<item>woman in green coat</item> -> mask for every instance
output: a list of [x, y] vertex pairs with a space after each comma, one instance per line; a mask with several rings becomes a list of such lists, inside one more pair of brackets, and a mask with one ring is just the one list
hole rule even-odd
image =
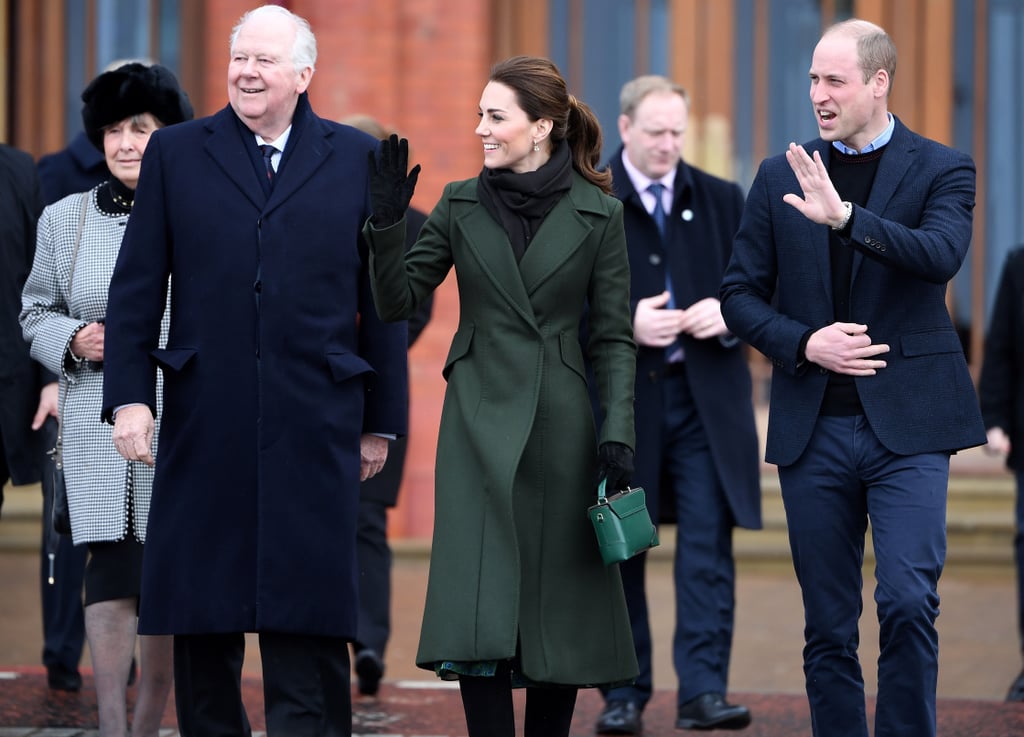
[[[435, 520], [429, 580], [417, 664], [447, 678], [459, 678], [470, 737], [515, 735], [511, 687], [527, 685], [526, 736], [568, 735], [578, 687], [631, 681], [637, 668], [618, 568], [603, 566], [585, 509], [595, 501], [597, 479], [607, 476], [609, 488], [625, 488], [632, 470], [634, 357], [629, 300], [629, 269], [620, 202], [610, 195], [610, 174], [596, 170], [601, 148], [600, 126], [590, 109], [570, 95], [556, 67], [547, 59], [517, 56], [495, 66], [480, 99], [480, 136], [485, 166], [477, 178], [449, 184], [408, 255], [404, 248], [404, 214], [420, 168], [407, 172], [407, 143], [394, 137], [383, 143], [380, 163], [373, 164], [373, 216], [366, 227], [376, 307], [384, 320], [407, 319], [455, 267], [460, 299], [460, 319], [443, 371], [447, 384], [438, 442], [435, 477]], [[585, 351], [593, 369], [603, 417], [597, 437], [579, 325], [587, 312]]]

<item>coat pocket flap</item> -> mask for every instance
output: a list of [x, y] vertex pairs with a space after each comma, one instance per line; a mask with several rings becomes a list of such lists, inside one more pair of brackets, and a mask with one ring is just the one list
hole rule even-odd
[[442, 370], [442, 376], [447, 381], [455, 362], [469, 353], [474, 330], [473, 326], [458, 330], [453, 337], [451, 345]]
[[197, 354], [197, 350], [192, 348], [182, 348], [174, 349], [164, 348], [154, 350], [150, 354], [160, 367], [177, 372], [182, 370], [192, 359]]
[[586, 370], [578, 332], [563, 331], [559, 336], [561, 357], [564, 364], [581, 376], [586, 382]]
[[910, 334], [901, 337], [901, 351], [904, 356], [915, 356], [933, 354], [962, 352], [963, 348], [957, 333], [952, 330], [937, 330]]
[[330, 368], [332, 376], [335, 382], [342, 382], [354, 376], [365, 373], [376, 373], [371, 365], [361, 357], [349, 351], [334, 350], [326, 353], [326, 358]]

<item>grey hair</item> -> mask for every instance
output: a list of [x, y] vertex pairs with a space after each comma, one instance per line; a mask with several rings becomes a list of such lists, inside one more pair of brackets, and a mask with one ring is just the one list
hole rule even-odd
[[685, 88], [666, 77], [659, 75], [643, 75], [635, 78], [624, 85], [620, 93], [620, 113], [627, 116], [632, 120], [638, 106], [649, 95], [655, 93], [669, 93], [678, 94], [689, 107], [689, 97]]
[[289, 20], [296, 26], [296, 36], [291, 52], [291, 60], [297, 73], [307, 68], [314, 70], [317, 57], [317, 46], [315, 36], [307, 20], [278, 5], [267, 4], [249, 11], [244, 14], [232, 30], [230, 38], [230, 49], [233, 50], [242, 27], [250, 20], [256, 17], [267, 15], [272, 15]]

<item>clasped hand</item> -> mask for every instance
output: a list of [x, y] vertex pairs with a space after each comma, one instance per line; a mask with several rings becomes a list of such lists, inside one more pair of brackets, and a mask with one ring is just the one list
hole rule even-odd
[[836, 373], [854, 376], [874, 376], [878, 370], [886, 367], [886, 361], [873, 358], [889, 352], [887, 344], [873, 344], [867, 332], [867, 325], [835, 322], [814, 332], [810, 337], [805, 348], [805, 357], [809, 361]]
[[370, 151], [368, 157], [370, 176], [370, 193], [373, 212], [371, 223], [378, 228], [386, 228], [401, 220], [409, 206], [421, 168], [418, 164], [408, 173], [408, 141], [394, 134], [381, 142], [379, 163], [375, 152]]
[[685, 309], [671, 309], [667, 307], [670, 299], [670, 293], [665, 291], [660, 294], [638, 300], [633, 322], [634, 336], [637, 343], [643, 346], [664, 348], [672, 344], [682, 332], [696, 339], [702, 340], [726, 334], [728, 329], [721, 314], [721, 307], [718, 299], [710, 297], [702, 299]]

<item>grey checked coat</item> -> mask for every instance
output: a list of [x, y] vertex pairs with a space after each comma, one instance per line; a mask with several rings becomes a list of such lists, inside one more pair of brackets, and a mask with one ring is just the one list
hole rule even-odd
[[[84, 325], [106, 318], [107, 290], [129, 216], [108, 214], [97, 208], [97, 187], [84, 194], [87, 207], [69, 295], [68, 287], [83, 198], [81, 192], [70, 195], [45, 208], [37, 227], [37, 246], [33, 265], [22, 295], [21, 325], [25, 339], [31, 343], [31, 356], [60, 377], [60, 405], [63, 421], [63, 453], [74, 544], [120, 540], [126, 536], [129, 508], [134, 512], [133, 525], [138, 539], [144, 543], [154, 470], [140, 463], [132, 463], [132, 484], [128, 484], [129, 463], [120, 457], [111, 441], [112, 426], [101, 422], [103, 379], [102, 365], [73, 360], [69, 348], [73, 337]], [[166, 342], [167, 317], [165, 313], [162, 342]]]

